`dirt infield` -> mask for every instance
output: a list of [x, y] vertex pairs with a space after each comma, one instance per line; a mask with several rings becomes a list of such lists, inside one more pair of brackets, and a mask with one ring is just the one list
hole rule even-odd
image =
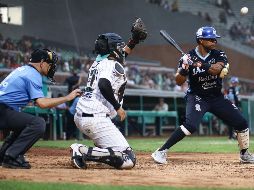
[[131, 170], [116, 170], [106, 165], [92, 163], [88, 163], [88, 169], [86, 170], [73, 169], [70, 163], [69, 150], [65, 149], [56, 149], [32, 148], [29, 152], [27, 156], [33, 168], [29, 170], [16, 170], [0, 168], [0, 179], [10, 179], [39, 182], [67, 182], [85, 184], [129, 185], [154, 186], [198, 187], [241, 187], [243, 188], [254, 187], [254, 165], [246, 164], [239, 164], [238, 158], [238, 154], [222, 154], [188, 153], [171, 153], [169, 156], [170, 161], [168, 165], [159, 165], [155, 164], [148, 153], [137, 152], [137, 166]]

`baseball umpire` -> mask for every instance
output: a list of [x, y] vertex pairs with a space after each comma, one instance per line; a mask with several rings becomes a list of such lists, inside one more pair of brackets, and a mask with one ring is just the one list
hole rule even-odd
[[34, 100], [37, 105], [42, 108], [49, 108], [54, 107], [57, 105], [73, 99], [82, 92], [78, 89], [73, 91], [68, 95], [64, 97], [54, 98], [45, 98], [42, 89], [42, 75], [47, 76], [52, 82], [56, 69], [58, 57], [55, 53], [47, 49], [38, 49], [31, 53], [30, 64], [18, 68], [11, 72], [0, 84], [0, 129], [9, 129], [12, 131], [8, 137], [4, 141], [0, 150], [0, 162], [4, 168], [13, 168], [28, 169], [32, 167], [27, 160], [26, 162], [24, 155], [33, 145], [44, 134], [46, 126], [44, 119], [26, 113], [20, 112], [21, 108], [26, 105], [29, 101]]
[[[230, 86], [227, 90], [225, 96], [225, 98], [229, 99], [232, 103], [232, 105], [236, 106], [241, 112], [240, 105], [240, 101], [238, 97], [239, 95], [239, 89], [238, 87], [239, 81], [238, 77], [231, 77], [230, 80]], [[234, 133], [233, 128], [232, 126], [228, 126], [228, 135], [229, 139], [233, 139], [234, 141], [235, 137]]]
[[134, 153], [130, 146], [122, 134], [110, 119], [113, 118], [117, 115], [122, 122], [125, 118], [126, 114], [122, 106], [125, 88], [127, 81], [124, 65], [126, 56], [130, 54], [135, 45], [146, 39], [147, 33], [144, 24], [140, 18], [134, 22], [132, 29], [132, 37], [126, 46], [119, 34], [113, 33], [100, 34], [95, 43], [95, 51], [98, 55], [96, 59], [90, 68], [88, 78], [86, 91], [81, 97], [77, 105], [77, 111], [75, 115], [74, 120], [79, 130], [92, 139], [96, 147], [88, 147], [84, 145], [75, 143], [70, 146], [71, 150], [71, 160], [75, 168], [87, 168], [86, 162], [91, 161], [104, 163], [119, 169], [129, 169], [134, 167], [136, 162], [136, 158]]
[[203, 116], [207, 111], [212, 113], [224, 121], [227, 125], [231, 125], [237, 133], [237, 138], [240, 149], [240, 163], [254, 163], [254, 157], [248, 152], [249, 144], [249, 131], [247, 122], [236, 107], [227, 99], [225, 99], [223, 93], [221, 92], [222, 88], [222, 80], [227, 75], [229, 67], [227, 57], [223, 51], [214, 49], [217, 42], [217, 38], [221, 38], [216, 34], [216, 30], [212, 27], [200, 27], [196, 34], [197, 47], [184, 56], [180, 59], [178, 69], [175, 78], [177, 85], [182, 85], [189, 77], [189, 88], [186, 95], [186, 109], [185, 122], [178, 128], [174, 131], [170, 138], [166, 141], [164, 145], [155, 151], [152, 155], [152, 157], [156, 163], [165, 164], [167, 163], [167, 151], [175, 144], [183, 139], [186, 135], [190, 135], [196, 131], [200, 123]]

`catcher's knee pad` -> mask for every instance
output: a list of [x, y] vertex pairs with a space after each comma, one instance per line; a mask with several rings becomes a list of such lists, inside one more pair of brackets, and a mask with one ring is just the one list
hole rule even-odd
[[123, 165], [124, 161], [123, 157], [122, 152], [117, 151], [113, 151], [111, 148], [107, 148], [110, 155], [108, 156], [103, 156], [99, 158], [99, 162], [101, 162], [109, 165], [118, 169]]

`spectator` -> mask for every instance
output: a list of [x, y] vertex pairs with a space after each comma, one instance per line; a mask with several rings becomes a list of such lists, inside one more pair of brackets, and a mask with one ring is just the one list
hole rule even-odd
[[[63, 135], [64, 136], [60, 137], [64, 139], [62, 140], [66, 140], [66, 132], [67, 130], [65, 126], [66, 126], [64, 121], [66, 120], [64, 119], [66, 115], [66, 111], [69, 109], [66, 103], [64, 101], [64, 103], [57, 105], [56, 107], [57, 117], [58, 115], [59, 127], [60, 125], [60, 120], [59, 115], [62, 114], [62, 119], [64, 124], [63, 125], [64, 127], [63, 131]], [[57, 97], [61, 97], [64, 95], [60, 93], [59, 93]]]
[[64, 61], [63, 70], [63, 71], [68, 72], [70, 72], [70, 68], [69, 63], [68, 61]]
[[151, 89], [155, 88], [155, 84], [153, 80], [151, 79], [150, 75], [146, 74], [143, 79], [142, 81], [142, 85], [146, 86], [148, 88], [153, 88]]
[[[159, 101], [158, 105], [157, 103], [154, 109], [154, 111], [168, 111], [168, 104], [164, 102], [164, 99], [162, 98], [160, 98]], [[160, 120], [163, 118], [157, 117], [155, 119], [156, 131], [156, 135], [160, 135], [160, 130], [161, 124], [160, 126], [161, 122]]]
[[165, 10], [170, 11], [171, 9], [170, 5], [168, 1], [169, 0], [162, 0], [161, 3], [161, 5]]
[[222, 6], [227, 13], [228, 15], [233, 16], [234, 14], [231, 8], [230, 4], [228, 0], [222, 0]]
[[78, 75], [76, 71], [74, 69], [72, 72], [72, 75], [67, 78], [66, 78], [65, 82], [68, 86], [68, 93], [77, 88], [78, 88], [81, 83], [81, 77], [79, 76]]
[[222, 0], [216, 0], [215, 4], [217, 7], [221, 7], [222, 9]]
[[212, 19], [207, 11], [206, 13], [205, 11], [204, 18], [207, 22], [212, 22]]
[[171, 11], [174, 12], [178, 12], [179, 11], [178, 0], [174, 0], [174, 1], [171, 5]]
[[[230, 82], [230, 86], [226, 93], [225, 97], [231, 101], [233, 105], [239, 109], [240, 109], [240, 102], [238, 97], [239, 93], [239, 87], [238, 89], [239, 81], [238, 77], [231, 77]], [[236, 138], [234, 134], [232, 126], [228, 125], [228, 138], [231, 140]]]
[[67, 118], [67, 127], [66, 138], [67, 140], [73, 138], [77, 139], [79, 138], [78, 135], [78, 130], [74, 121], [74, 116], [76, 112], [76, 108], [79, 98], [80, 97], [76, 97], [71, 105], [68, 110], [66, 114]]
[[89, 68], [90, 68], [93, 62], [91, 58], [89, 56], [85, 63], [84, 68], [84, 70], [87, 74], [89, 72]]
[[220, 23], [222, 23], [226, 25], [227, 24], [227, 20], [226, 16], [225, 11], [220, 11], [219, 15], [219, 19]]

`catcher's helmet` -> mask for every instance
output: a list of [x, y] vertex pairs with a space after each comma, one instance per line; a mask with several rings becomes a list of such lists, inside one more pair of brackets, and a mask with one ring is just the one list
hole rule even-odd
[[206, 27], [203, 27], [199, 28], [197, 32], [196, 33], [196, 38], [198, 39], [202, 38], [200, 39], [212, 39], [221, 38], [219, 37], [221, 36], [217, 35], [216, 30], [212, 27], [204, 26]]
[[[114, 33], [106, 33], [98, 36], [97, 40], [95, 42], [95, 53], [102, 55], [104, 55], [109, 54], [113, 56], [117, 59], [122, 59], [125, 57], [125, 53], [123, 50], [125, 44], [122, 39], [118, 34]], [[117, 60], [122, 62], [124, 60]]]

